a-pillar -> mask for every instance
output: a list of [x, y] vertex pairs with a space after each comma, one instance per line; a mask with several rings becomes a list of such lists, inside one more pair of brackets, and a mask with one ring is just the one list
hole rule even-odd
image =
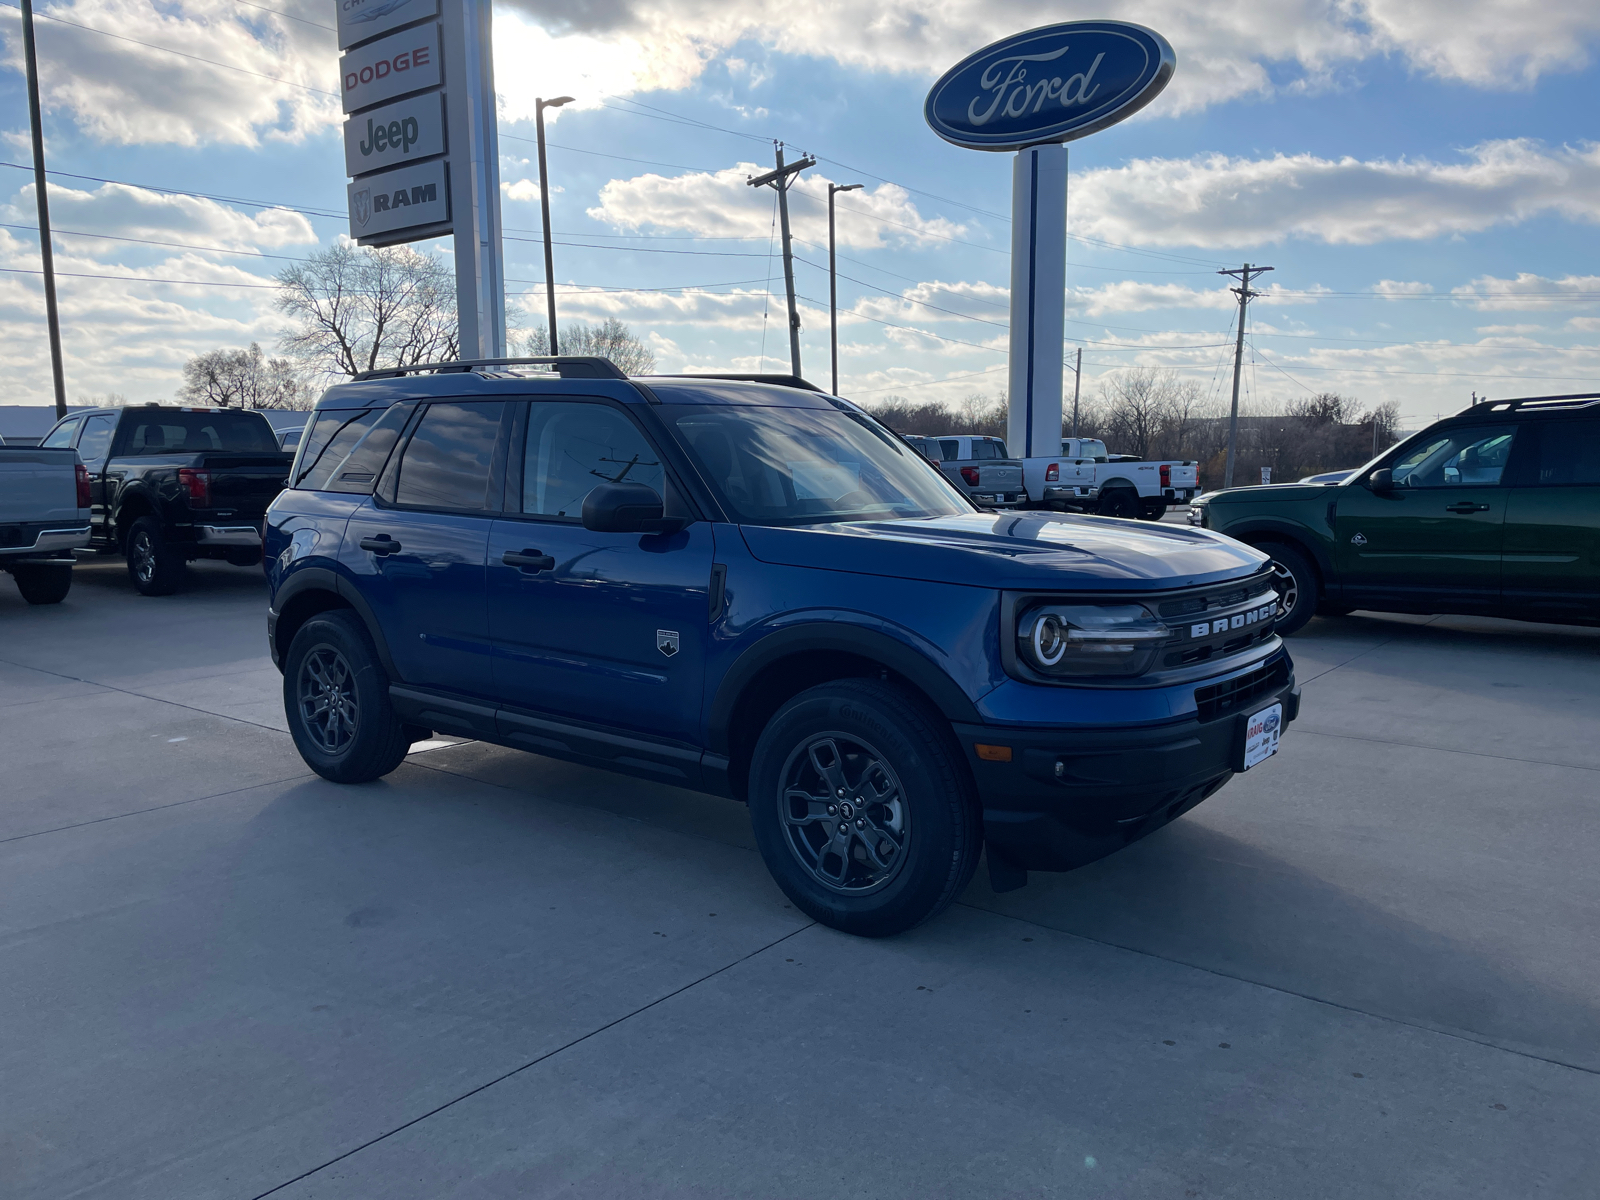
[[1007, 447], [1013, 457], [1057, 457], [1060, 453], [1063, 394], [1063, 362], [1066, 255], [1065, 250], [1068, 156], [1064, 145], [1052, 144], [1025, 148], [1016, 154], [1013, 173], [1012, 260], [1010, 303], [1010, 348]]

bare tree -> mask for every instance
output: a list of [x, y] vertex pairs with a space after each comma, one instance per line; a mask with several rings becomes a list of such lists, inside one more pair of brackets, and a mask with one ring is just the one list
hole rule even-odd
[[280, 341], [283, 349], [317, 376], [351, 375], [374, 369], [459, 358], [459, 349], [454, 276], [442, 262], [404, 246], [376, 249], [339, 244], [279, 273], [277, 307], [295, 323]]
[[[581, 321], [564, 324], [560, 330], [560, 349], [564, 355], [603, 357], [609, 359], [627, 376], [653, 375], [657, 367], [655, 355], [646, 343], [631, 332], [626, 324], [614, 317], [592, 327]], [[526, 336], [523, 353], [536, 357], [550, 354], [547, 328], [540, 323]]]
[[1101, 402], [1104, 407], [1106, 431], [1115, 443], [1116, 452], [1147, 456], [1155, 439], [1169, 425], [1180, 383], [1175, 371], [1150, 368], [1133, 368], [1100, 377]]
[[185, 381], [176, 394], [178, 399], [191, 403], [223, 407], [309, 409], [315, 401], [295, 372], [293, 363], [285, 358], [267, 358], [255, 342], [247, 349], [216, 349], [191, 358], [183, 367]]

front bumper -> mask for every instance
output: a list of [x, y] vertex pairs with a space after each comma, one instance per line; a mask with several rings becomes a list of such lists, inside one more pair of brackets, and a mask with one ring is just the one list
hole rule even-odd
[[[1011, 869], [1064, 871], [1088, 864], [1148, 835], [1218, 791], [1242, 766], [1243, 724], [1248, 716], [1277, 702], [1283, 703], [1285, 728], [1298, 717], [1300, 693], [1286, 657], [1280, 672], [1259, 687], [1229, 697], [1225, 704], [1179, 723], [1140, 729], [1046, 729], [960, 724], [953, 728], [968, 758], [983, 807], [985, 837], [993, 868], [997, 857]], [[997, 761], [994, 748], [981, 758], [976, 746], [1009, 748], [1009, 761]]]

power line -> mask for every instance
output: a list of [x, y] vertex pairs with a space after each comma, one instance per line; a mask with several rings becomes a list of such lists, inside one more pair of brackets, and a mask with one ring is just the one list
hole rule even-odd
[[315, 21], [276, 9], [253, 3], [249, 0], [235, 0], [235, 2], [248, 7], [275, 14], [285, 18], [332, 32], [337, 32], [335, 28]]

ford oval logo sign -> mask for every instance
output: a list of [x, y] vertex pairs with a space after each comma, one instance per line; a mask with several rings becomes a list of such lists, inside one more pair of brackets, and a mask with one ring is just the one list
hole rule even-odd
[[925, 105], [926, 121], [939, 136], [957, 145], [973, 149], [1005, 151], [1043, 143], [1064, 142], [1088, 135], [1126, 118], [1150, 102], [1166, 85], [1175, 70], [1174, 50], [1164, 38], [1144, 26], [1120, 21], [1092, 20], [1053, 25], [1012, 36], [980, 50], [952, 68], [930, 90]]

